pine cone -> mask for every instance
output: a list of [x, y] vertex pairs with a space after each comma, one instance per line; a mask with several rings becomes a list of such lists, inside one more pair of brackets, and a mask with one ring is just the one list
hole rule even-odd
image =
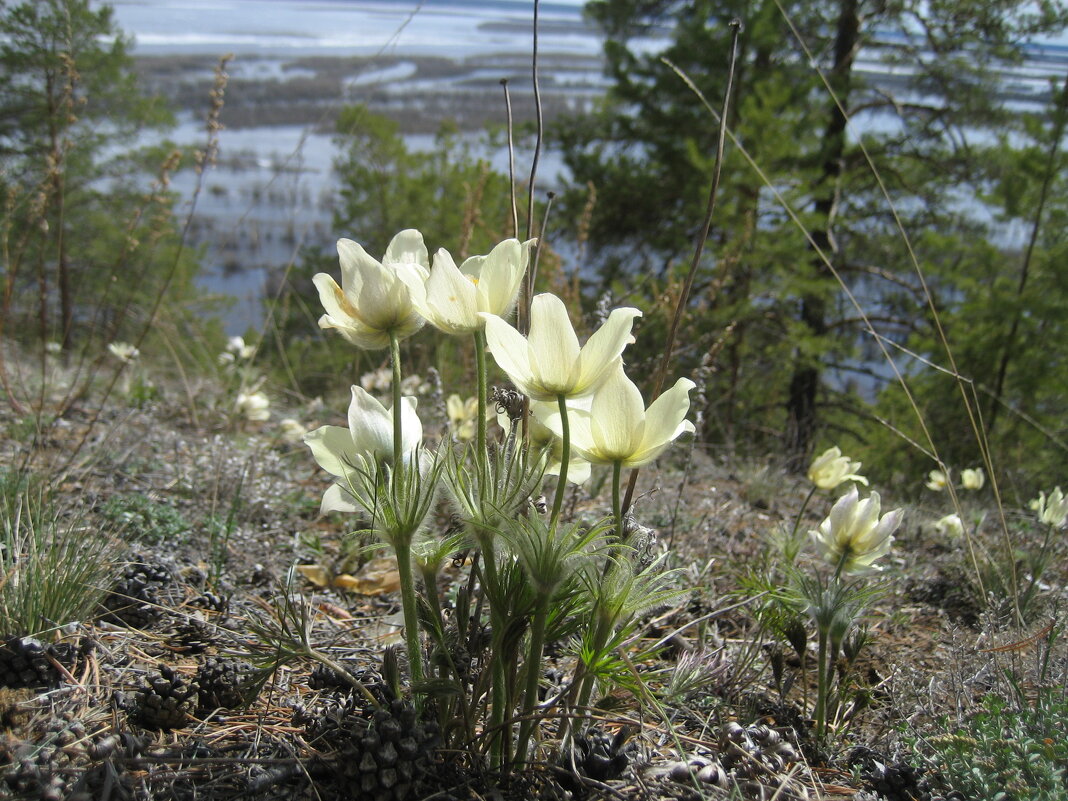
[[317, 746], [332, 751], [326, 757], [327, 764], [341, 784], [347, 797], [370, 801], [404, 801], [413, 796], [429, 769], [432, 755], [439, 741], [436, 723], [420, 721], [413, 706], [405, 701], [397, 699], [374, 710], [359, 710], [351, 700], [345, 707], [327, 710], [325, 715], [315, 716], [303, 711], [302, 716]]
[[932, 794], [929, 782], [923, 776], [925, 769], [914, 767], [902, 761], [892, 763], [884, 756], [868, 748], [861, 746], [853, 749], [849, 757], [850, 764], [861, 766], [861, 776], [869, 789], [888, 801], [930, 801]]
[[48, 648], [35, 638], [27, 637], [7, 637], [0, 641], [0, 686], [9, 688], [32, 687], [48, 687], [58, 684], [60, 675], [48, 657]]
[[197, 708], [199, 688], [195, 681], [190, 681], [167, 666], [162, 666], [159, 673], [150, 673], [146, 678], [146, 683], [135, 695], [133, 710], [140, 723], [149, 728], [167, 730], [184, 726], [190, 716]]
[[215, 643], [217, 635], [217, 626], [197, 616], [189, 616], [174, 623], [165, 632], [167, 646], [180, 653], [195, 654], [204, 652]]
[[173, 578], [170, 570], [162, 563], [146, 560], [129, 562], [120, 578], [102, 601], [102, 619], [113, 624], [142, 629], [148, 628], [161, 618], [161, 588], [172, 582]]
[[255, 700], [257, 692], [255, 668], [248, 662], [239, 660], [211, 657], [198, 669], [196, 680], [200, 690], [199, 697], [200, 710], [209, 711], [219, 708], [233, 709], [246, 706]]
[[[623, 728], [614, 737], [597, 727], [593, 727], [575, 737], [570, 756], [564, 755], [561, 760], [561, 765], [568, 771], [575, 771], [582, 777], [602, 782], [621, 777], [629, 763], [629, 755], [635, 751], [635, 744], [626, 742], [629, 732]], [[567, 787], [567, 789], [577, 790], [579, 788]]]

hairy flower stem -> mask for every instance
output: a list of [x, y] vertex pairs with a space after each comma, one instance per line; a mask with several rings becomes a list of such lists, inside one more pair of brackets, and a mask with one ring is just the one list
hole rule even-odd
[[525, 762], [530, 738], [535, 720], [533, 713], [537, 702], [537, 697], [549, 610], [550, 593], [542, 593], [538, 600], [531, 626], [531, 634], [526, 663], [526, 681], [516, 757], [516, 764], [521, 767]]
[[570, 428], [565, 394], [559, 394], [557, 398], [561, 419], [561, 462], [550, 524], [550, 529], [555, 532], [562, 507], [566, 488], [568, 469], [570, 457]]
[[422, 661], [419, 637], [419, 624], [417, 610], [417, 603], [412, 570], [411, 543], [406, 541], [394, 543], [395, 556], [397, 560], [405, 631], [404, 635], [409, 659], [411, 679], [413, 688], [423, 681]]
[[402, 433], [401, 382], [402, 378], [399, 339], [396, 332], [390, 331], [390, 344], [392, 375], [392, 406], [393, 428], [393, 468], [396, 480], [400, 481], [402, 460]]

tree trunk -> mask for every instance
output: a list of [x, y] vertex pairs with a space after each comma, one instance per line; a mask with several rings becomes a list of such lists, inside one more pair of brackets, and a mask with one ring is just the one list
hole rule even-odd
[[[822, 173], [815, 192], [814, 210], [823, 224], [811, 233], [815, 246], [830, 258], [836, 249], [833, 231], [838, 202], [845, 149], [847, 119], [842, 109], [847, 107], [851, 85], [852, 69], [860, 38], [859, 0], [840, 0], [835, 43], [834, 63], [829, 76], [830, 83], [837, 95], [837, 103], [832, 99], [829, 108], [829, 117], [823, 139], [822, 158]], [[790, 469], [799, 470], [806, 463], [818, 421], [817, 402], [821, 371], [818, 359], [800, 352], [790, 383], [787, 404], [786, 450]], [[810, 336], [821, 337], [827, 333], [826, 304], [825, 295], [807, 292], [801, 299], [801, 320]], [[826, 266], [818, 255], [813, 255], [812, 265], [817, 275], [830, 280]]]

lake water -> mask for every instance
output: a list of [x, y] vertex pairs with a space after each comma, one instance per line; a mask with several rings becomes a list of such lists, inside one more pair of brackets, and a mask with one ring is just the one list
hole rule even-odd
[[[526, 61], [531, 48], [532, 0], [429, 0], [402, 2], [347, 0], [112, 0], [119, 27], [135, 37], [135, 54], [162, 56], [203, 56], [204, 72], [225, 52], [236, 56], [229, 69], [232, 76], [263, 81], [288, 80], [310, 74], [287, 65], [290, 60], [308, 56], [386, 56], [394, 63], [352, 75], [343, 83], [344, 101], [357, 102], [373, 93], [387, 93], [403, 105], [405, 95], [449, 97], [451, 92], [485, 92], [481, 85], [494, 86], [500, 77], [509, 77], [517, 97], [517, 120], [529, 119], [530, 76]], [[220, 136], [220, 165], [208, 173], [196, 209], [195, 243], [206, 246], [205, 288], [235, 297], [236, 305], [226, 322], [228, 333], [241, 333], [263, 321], [261, 298], [268, 272], [293, 262], [300, 246], [328, 246], [340, 235], [359, 238], [358, 232], [331, 230], [332, 169], [336, 151], [331, 137], [314, 126], [272, 125], [223, 130]], [[582, 0], [554, 0], [540, 4], [539, 50], [554, 67], [543, 79], [581, 105], [604, 90], [599, 61], [601, 38], [582, 21]], [[1060, 38], [1032, 49], [1028, 63], [1001, 76], [1007, 89], [1024, 98], [1048, 87], [1049, 78], [1062, 76], [1068, 64], [1068, 42]], [[469, 61], [462, 81], [448, 75], [423, 77], [409, 60], [424, 55]], [[200, 124], [187, 115], [171, 137], [181, 145], [203, 142]], [[539, 173], [542, 188], [559, 180], [563, 168], [558, 155], [544, 152]], [[901, 77], [862, 52], [858, 67], [891, 82]], [[479, 153], [500, 171], [507, 171], [507, 152], [500, 148]], [[408, 147], [424, 150], [433, 144], [430, 135], [407, 135]], [[174, 186], [189, 199], [194, 185], [193, 175], [180, 175]], [[516, 165], [522, 176], [529, 170], [529, 154], [520, 154]], [[654, 36], [639, 44], [652, 51], [666, 40]]]

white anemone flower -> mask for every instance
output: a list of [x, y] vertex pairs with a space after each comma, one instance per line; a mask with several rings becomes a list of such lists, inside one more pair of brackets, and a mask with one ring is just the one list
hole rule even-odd
[[614, 309], [606, 321], [581, 348], [563, 302], [553, 294], [545, 293], [533, 297], [530, 315], [530, 333], [526, 338], [498, 316], [482, 313], [486, 326], [486, 337], [489, 348], [497, 363], [519, 390], [533, 400], [552, 401], [562, 396], [569, 398], [581, 397], [595, 392], [621, 364], [621, 354], [626, 345], [634, 341], [631, 332], [633, 320], [642, 314], [638, 309], [626, 307]]
[[349, 342], [363, 349], [381, 349], [389, 346], [391, 333], [400, 339], [413, 335], [425, 322], [413, 305], [409, 291], [400, 274], [413, 274], [425, 280], [429, 270], [428, 253], [420, 231], [409, 229], [397, 234], [390, 243], [381, 262], [368, 255], [362, 246], [349, 239], [340, 239], [337, 244], [342, 274], [342, 287], [327, 273], [318, 273], [313, 279], [326, 313], [319, 320], [320, 329], [334, 328]]
[[429, 277], [422, 278], [412, 270], [400, 273], [411, 294], [412, 301], [418, 311], [431, 325], [450, 335], [468, 334], [485, 328], [485, 322], [478, 314], [487, 313], [503, 318], [509, 316], [514, 309], [522, 280], [529, 263], [531, 247], [536, 243], [535, 238], [522, 243], [515, 239], [508, 239], [495, 246], [488, 255], [469, 257], [458, 267], [449, 252], [441, 248], [435, 253]]
[[[627, 468], [639, 467], [654, 461], [678, 436], [695, 431], [693, 423], [684, 419], [689, 409], [688, 393], [696, 386], [690, 379], [681, 378], [646, 409], [640, 390], [626, 375], [617, 360], [617, 367], [589, 400], [589, 409], [573, 408], [568, 409], [571, 446], [578, 455], [591, 463], [612, 465], [618, 463]], [[548, 428], [558, 435], [562, 435], [562, 422], [558, 405], [543, 403], [534, 407]]]
[[928, 479], [924, 486], [933, 491], [944, 491], [947, 487], [949, 483], [949, 478], [947, 473], [940, 470], [936, 469], [930, 471], [928, 475]]
[[253, 422], [260, 422], [268, 420], [270, 416], [270, 400], [264, 392], [239, 392], [235, 402], [235, 408], [238, 413], [247, 420]]
[[1035, 511], [1040, 522], [1056, 528], [1062, 527], [1068, 519], [1068, 502], [1058, 485], [1047, 497], [1043, 491], [1038, 497], [1030, 502], [1030, 508]]
[[[357, 505], [349, 490], [349, 485], [359, 483], [351, 478], [354, 469], [368, 469], [375, 463], [391, 463], [393, 459], [393, 419], [391, 411], [359, 386], [352, 385], [348, 415], [348, 428], [326, 425], [305, 434], [303, 440], [309, 447], [317, 463], [330, 474], [341, 480], [325, 492], [320, 511], [358, 511], [364, 507]], [[422, 425], [416, 411], [417, 398], [406, 396], [401, 399], [402, 453], [406, 462], [414, 457], [422, 442]]]
[[140, 354], [138, 349], [131, 344], [123, 342], [113, 342], [108, 345], [108, 349], [111, 354], [124, 363], [131, 363], [137, 359]]
[[469, 397], [465, 400], [455, 393], [446, 398], [446, 411], [449, 423], [449, 427], [453, 435], [458, 441], [465, 442], [475, 438], [478, 416], [478, 401], [476, 397]]
[[828, 449], [811, 463], [807, 475], [810, 481], [819, 488], [825, 490], [831, 490], [848, 481], [854, 481], [868, 486], [868, 480], [863, 476], [857, 473], [863, 463], [851, 461], [849, 457], [843, 456], [841, 450], [835, 446]]
[[982, 467], [971, 469], [966, 469], [961, 472], [961, 480], [963, 488], [969, 490], [978, 490], [982, 489], [985, 483], [985, 474]]
[[934, 530], [940, 535], [949, 537], [955, 539], [960, 538], [964, 532], [964, 527], [961, 518], [956, 514], [947, 514], [934, 523]]
[[818, 529], [810, 531], [810, 535], [826, 560], [844, 573], [850, 574], [881, 569], [872, 563], [888, 553], [893, 539], [892, 535], [901, 522], [904, 511], [897, 509], [880, 516], [880, 495], [873, 491], [867, 499], [860, 500], [857, 488], [854, 484], [833, 506], [829, 515], [820, 525]]

